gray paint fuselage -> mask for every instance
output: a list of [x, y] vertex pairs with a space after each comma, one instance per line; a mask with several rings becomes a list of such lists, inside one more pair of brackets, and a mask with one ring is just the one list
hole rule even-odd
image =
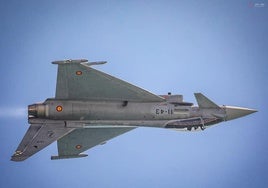
[[[50, 121], [64, 121], [71, 126], [75, 126], [76, 122], [78, 124], [83, 123], [88, 126], [90, 124], [100, 126], [114, 125], [123, 126], [137, 126], [160, 127], [165, 127], [171, 121], [173, 126], [168, 128], [185, 128], [188, 126], [192, 126], [191, 122], [185, 125], [185, 123], [176, 123], [174, 127], [174, 121], [178, 120], [182, 120], [190, 118], [215, 118], [212, 113], [224, 114], [224, 110], [219, 110], [219, 112], [215, 112], [215, 109], [201, 109], [195, 106], [187, 106], [166, 102], [146, 102], [124, 101], [105, 101], [71, 100], [65, 100], [47, 99], [43, 104], [39, 104], [43, 108], [43, 113], [36, 118], [46, 119]], [[36, 120], [30, 118], [28, 122], [32, 123]], [[58, 107], [62, 108], [58, 111]], [[201, 119], [200, 123], [203, 123]]]

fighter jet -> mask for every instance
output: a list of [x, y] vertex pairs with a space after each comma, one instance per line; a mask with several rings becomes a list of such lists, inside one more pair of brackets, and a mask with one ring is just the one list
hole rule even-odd
[[194, 93], [198, 106], [193, 105], [193, 103], [183, 102], [183, 95], [174, 95], [168, 94], [159, 96], [112, 76], [92, 68], [91, 66], [103, 64], [107, 62], [88, 62], [88, 60], [82, 59], [78, 60], [71, 60], [55, 61], [51, 63], [58, 65], [56, 92], [55, 98], [49, 98], [42, 103], [33, 104], [28, 106], [28, 121], [30, 125], [25, 135], [11, 159], [13, 161], [23, 161], [36, 153], [55, 141], [57, 141], [58, 151], [58, 155], [50, 157], [52, 160], [57, 159], [76, 158], [88, 156], [82, 153], [90, 148], [104, 143], [108, 140], [139, 127], [155, 127], [181, 131], [192, 131], [203, 130], [221, 122], [235, 119], [256, 112], [254, 109], [230, 106], [219, 106], [213, 102], [201, 93]]

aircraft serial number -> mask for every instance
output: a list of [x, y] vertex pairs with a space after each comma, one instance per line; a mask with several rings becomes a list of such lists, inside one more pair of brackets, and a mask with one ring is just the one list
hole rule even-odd
[[169, 114], [173, 114], [173, 110], [169, 109], [165, 109], [157, 108], [155, 109], [155, 113], [156, 115]]

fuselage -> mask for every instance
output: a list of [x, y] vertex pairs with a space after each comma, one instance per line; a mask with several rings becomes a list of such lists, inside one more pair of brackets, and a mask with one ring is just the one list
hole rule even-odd
[[143, 126], [152, 127], [171, 128], [181, 130], [198, 130], [206, 128], [206, 126], [214, 124], [223, 121], [221, 117], [225, 117], [225, 111], [223, 108], [219, 109], [202, 109], [189, 103], [180, 103], [164, 101], [165, 102], [146, 102], [124, 101], [105, 101], [73, 100], [64, 100], [48, 99], [43, 103], [39, 104], [29, 105], [29, 123], [37, 123], [39, 118], [42, 121], [57, 121], [55, 122], [63, 121], [70, 126], [74, 126], [75, 122], [83, 123], [83, 127], [98, 126]]

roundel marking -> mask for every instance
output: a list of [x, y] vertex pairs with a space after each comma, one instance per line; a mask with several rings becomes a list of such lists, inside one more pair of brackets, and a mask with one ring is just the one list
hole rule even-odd
[[56, 111], [61, 112], [63, 109], [63, 107], [59, 105], [59, 106], [56, 107]]
[[76, 71], [76, 75], [80, 76], [81, 74], [82, 76], [82, 71]]

